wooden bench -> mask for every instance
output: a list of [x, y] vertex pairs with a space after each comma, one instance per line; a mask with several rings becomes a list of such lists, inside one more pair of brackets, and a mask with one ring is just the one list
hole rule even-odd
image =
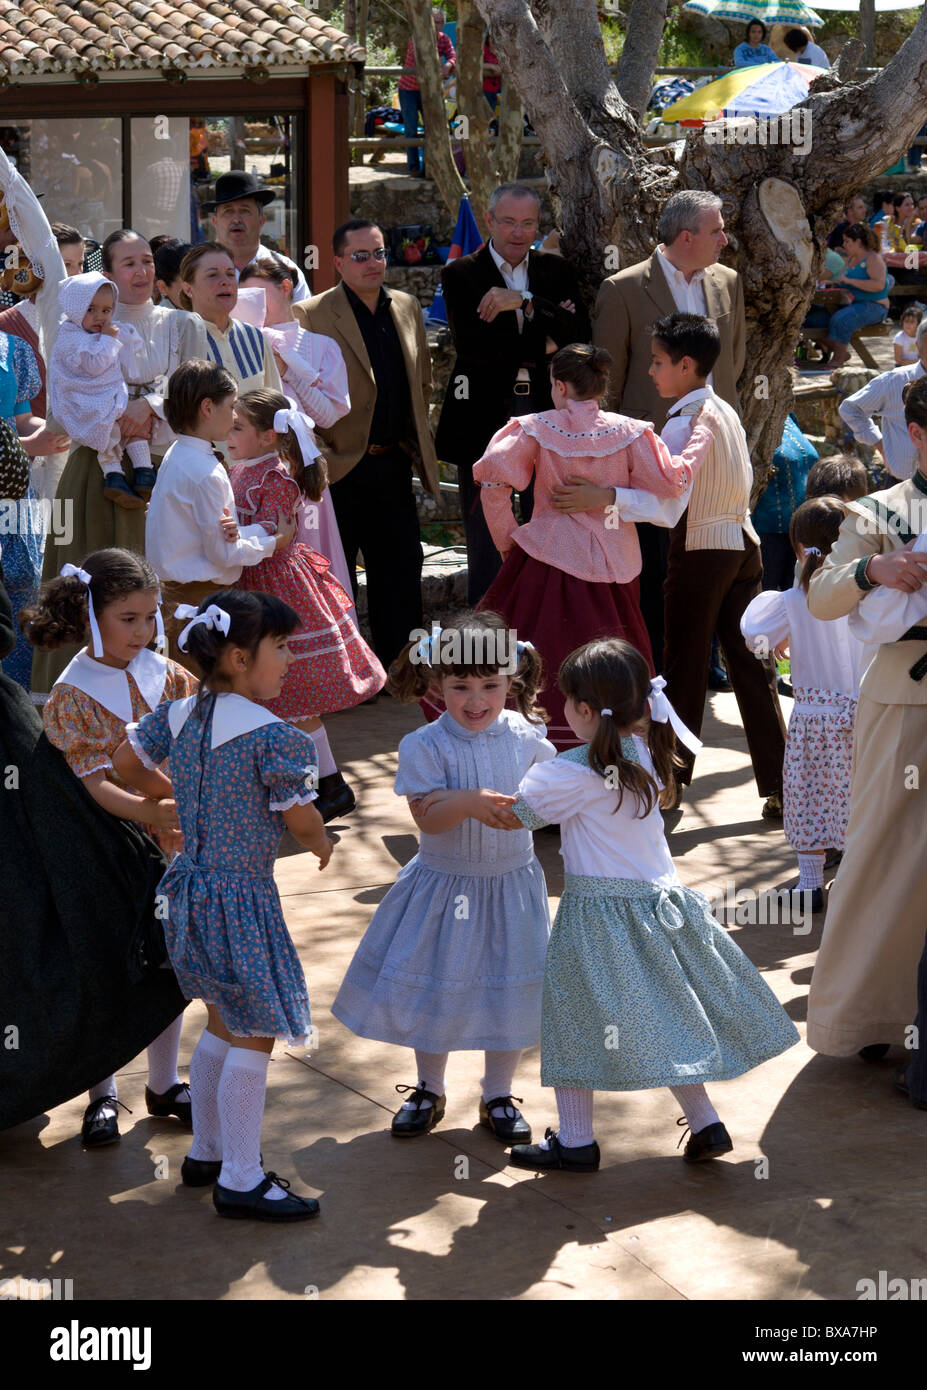
[[[897, 331], [893, 323], [883, 321], [876, 324], [863, 326], [851, 336], [850, 345], [857, 353], [866, 367], [878, 371], [880, 366], [861, 339], [868, 337], [885, 337]], [[822, 343], [827, 337], [826, 326], [819, 329], [802, 329], [802, 337], [817, 344]]]

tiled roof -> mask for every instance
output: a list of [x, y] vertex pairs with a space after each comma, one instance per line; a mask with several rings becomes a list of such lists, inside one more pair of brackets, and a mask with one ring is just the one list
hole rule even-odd
[[0, 82], [39, 76], [106, 77], [108, 73], [138, 70], [167, 69], [206, 74], [226, 68], [255, 68], [363, 61], [365, 49], [295, 0], [209, 0], [182, 0], [178, 3], [142, 0], [79, 0], [72, 4], [49, 0], [0, 0]]

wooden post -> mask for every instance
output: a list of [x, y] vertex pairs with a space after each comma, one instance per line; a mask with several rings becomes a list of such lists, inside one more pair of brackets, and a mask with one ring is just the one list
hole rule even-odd
[[874, 65], [875, 59], [876, 19], [875, 0], [861, 0], [860, 7], [860, 38], [866, 48], [864, 59], [867, 64]]

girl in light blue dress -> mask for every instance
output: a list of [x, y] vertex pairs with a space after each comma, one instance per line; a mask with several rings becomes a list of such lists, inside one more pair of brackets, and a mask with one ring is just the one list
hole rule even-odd
[[411, 813], [422, 834], [419, 853], [406, 865], [374, 915], [350, 965], [333, 1006], [333, 1014], [356, 1034], [414, 1049], [419, 1084], [396, 1086], [400, 1094], [412, 1093], [393, 1119], [392, 1133], [401, 1138], [427, 1133], [445, 1112], [445, 1072], [449, 1051], [485, 1051], [480, 1122], [505, 1143], [530, 1142], [530, 1131], [510, 1092], [521, 1051], [538, 1043], [549, 918], [545, 880], [534, 854], [531, 834], [508, 811], [521, 780], [532, 767], [556, 756], [535, 703], [541, 677], [541, 658], [493, 613], [466, 615], [405, 648], [392, 669], [391, 689], [401, 700], [419, 699], [428, 692], [441, 696], [447, 709], [436, 721], [414, 731], [401, 741], [395, 791], [409, 799]]
[[615, 638], [590, 642], [566, 658], [559, 675], [567, 720], [583, 744], [526, 773], [513, 811], [529, 829], [560, 822], [565, 883], [548, 950], [544, 988], [541, 1051], [541, 1083], [555, 1088], [561, 1128], [539, 1144], [514, 1146], [510, 1161], [525, 1168], [593, 1171], [601, 1157], [593, 1132], [593, 1093], [670, 1087], [691, 1133], [683, 1157], [694, 1163], [731, 1151], [732, 1143], [705, 1091], [705, 1082], [733, 1079], [792, 1046], [800, 1036], [757, 970], [712, 915], [706, 896], [679, 883], [667, 844], [660, 811], [661, 798], [672, 804], [675, 734], [695, 752], [702, 745], [679, 720], [662, 691], [662, 677], [651, 681], [646, 659], [626, 641]]
[[[167, 948], [181, 990], [207, 1004], [208, 1021], [191, 1061], [190, 1080], [194, 1141], [181, 1173], [186, 1186], [214, 1185], [213, 1203], [220, 1216], [278, 1221], [299, 1221], [318, 1214], [318, 1202], [287, 1192], [288, 1183], [263, 1170], [260, 1141], [268, 1064], [275, 1038], [294, 1040], [310, 1028], [309, 1002], [301, 964], [286, 927], [273, 874], [276, 854], [285, 827], [326, 866], [333, 848], [316, 807], [317, 761], [312, 739], [256, 702], [276, 699], [292, 659], [286, 640], [299, 627], [300, 617], [281, 600], [262, 593], [225, 590], [177, 615], [192, 618], [177, 641], [205, 673], [198, 695], [164, 704], [127, 728], [127, 739], [113, 755], [114, 769], [134, 787], [157, 800], [173, 794], [185, 843], [160, 882]], [[169, 758], [170, 782], [156, 769]]]

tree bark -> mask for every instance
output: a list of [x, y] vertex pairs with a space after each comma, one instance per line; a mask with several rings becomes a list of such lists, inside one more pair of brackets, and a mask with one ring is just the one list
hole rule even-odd
[[482, 230], [489, 198], [496, 181], [494, 153], [489, 138], [490, 111], [482, 90], [482, 61], [484, 22], [472, 0], [457, 0], [457, 47], [458, 59], [457, 104], [458, 114], [466, 123], [463, 145], [470, 188], [470, 201], [478, 224]]
[[448, 135], [448, 124], [444, 101], [442, 77], [431, 6], [425, 5], [419, 0], [404, 0], [404, 7], [414, 43], [416, 74], [421, 90], [425, 136], [424, 143], [426, 166], [448, 208], [455, 211], [467, 191], [454, 162]]
[[865, 56], [867, 65], [873, 65], [875, 60], [876, 21], [875, 0], [860, 0], [860, 36], [865, 49]]
[[496, 148], [496, 164], [497, 180], [500, 185], [517, 181], [524, 134], [524, 110], [518, 93], [510, 78], [503, 73], [500, 95], [496, 110], [498, 121], [498, 138]]
[[668, 0], [634, 0], [626, 24], [626, 36], [615, 79], [616, 88], [627, 105], [639, 118], [643, 115], [650, 97], [657, 60], [666, 20]]

